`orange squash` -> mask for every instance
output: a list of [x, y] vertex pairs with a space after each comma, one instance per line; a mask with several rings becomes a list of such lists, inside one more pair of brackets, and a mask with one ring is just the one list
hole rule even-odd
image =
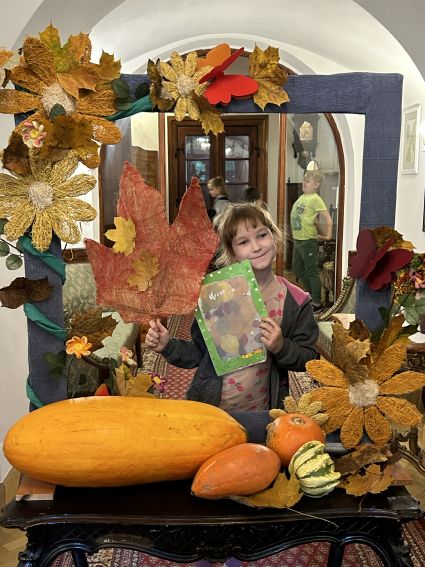
[[266, 445], [279, 455], [283, 466], [288, 466], [292, 457], [301, 446], [306, 442], [316, 440], [325, 443], [325, 434], [319, 425], [308, 416], [298, 413], [289, 413], [276, 418], [273, 422], [268, 425], [267, 432]]
[[246, 495], [253, 494], [266, 488], [278, 475], [281, 465], [279, 456], [264, 445], [252, 443], [244, 443], [224, 450], [209, 458], [199, 469], [192, 483], [191, 491], [196, 496], [211, 499], [215, 499], [232, 495]]
[[33, 477], [47, 482], [69, 486], [106, 487], [192, 478], [203, 462], [221, 450], [247, 441], [246, 433], [243, 427], [226, 412], [214, 406], [194, 401], [112, 396], [94, 396], [85, 398], [78, 398], [52, 403], [24, 416], [8, 432], [4, 441], [4, 451], [9, 462], [19, 470]]

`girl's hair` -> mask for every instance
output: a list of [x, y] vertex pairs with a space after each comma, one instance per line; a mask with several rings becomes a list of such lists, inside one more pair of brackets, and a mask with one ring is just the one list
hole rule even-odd
[[265, 204], [256, 202], [256, 203], [231, 204], [224, 212], [220, 214], [218, 221], [215, 226], [220, 239], [220, 247], [216, 261], [216, 266], [221, 267], [226, 266], [234, 262], [234, 256], [232, 244], [234, 238], [241, 223], [250, 224], [255, 228], [260, 223], [270, 230], [279, 248], [283, 243], [283, 234], [274, 221]]
[[219, 190], [221, 195], [222, 195], [228, 198], [229, 196], [226, 189], [225, 185], [225, 181], [223, 177], [219, 176], [212, 178], [208, 181], [208, 188], [214, 188]]

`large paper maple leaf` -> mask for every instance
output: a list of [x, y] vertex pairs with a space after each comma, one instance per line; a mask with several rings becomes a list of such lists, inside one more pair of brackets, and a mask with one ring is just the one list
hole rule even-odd
[[[132, 220], [136, 229], [134, 252], [126, 256], [89, 239], [85, 240], [89, 260], [92, 266], [97, 288], [97, 305], [108, 306], [117, 310], [125, 322], [144, 323], [155, 317], [166, 317], [173, 314], [183, 314], [191, 312], [196, 306], [202, 278], [217, 248], [218, 238], [207, 215], [201, 190], [197, 178], [192, 178], [192, 182], [183, 197], [177, 218], [171, 227], [167, 222], [163, 200], [159, 192], [145, 183], [140, 174], [130, 163], [125, 162], [120, 182], [120, 191], [117, 209], [118, 217]], [[153, 277], [151, 285], [143, 291], [128, 281], [134, 273], [134, 262], [147, 253], [159, 260], [159, 272]]]

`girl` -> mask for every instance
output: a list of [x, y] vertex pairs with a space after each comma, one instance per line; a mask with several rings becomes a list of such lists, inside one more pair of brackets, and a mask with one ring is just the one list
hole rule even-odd
[[306, 362], [319, 356], [314, 346], [318, 336], [318, 327], [314, 317], [310, 295], [282, 277], [273, 275], [272, 265], [276, 254], [276, 245], [282, 243], [282, 235], [268, 211], [257, 203], [232, 204], [220, 217], [217, 228], [221, 243], [217, 266], [224, 266], [241, 260], [249, 259], [263, 297], [269, 316], [262, 319], [260, 326], [262, 340], [268, 351], [268, 357], [265, 362], [250, 366], [223, 376], [217, 376], [196, 320], [191, 328], [191, 340], [187, 341], [170, 337], [168, 332], [159, 319], [150, 321], [150, 327], [146, 337], [146, 345], [166, 358], [169, 363], [182, 368], [197, 368], [186, 398], [215, 405], [227, 410], [265, 410], [281, 406], [283, 398], [288, 394], [288, 370], [304, 371]]
[[225, 182], [222, 176], [218, 176], [209, 180], [207, 185], [210, 194], [214, 199], [213, 209], [209, 213], [210, 218], [216, 218], [220, 213], [224, 212], [230, 203], [228, 194], [225, 187]]

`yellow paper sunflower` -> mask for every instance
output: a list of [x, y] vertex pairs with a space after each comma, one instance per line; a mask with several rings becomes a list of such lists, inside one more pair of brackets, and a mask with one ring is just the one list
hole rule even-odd
[[207, 87], [207, 83], [203, 84], [199, 83], [200, 79], [213, 68], [209, 65], [197, 70], [197, 52], [192, 52], [187, 55], [185, 60], [176, 52], [172, 52], [171, 57], [171, 63], [161, 62], [160, 65], [161, 74], [164, 79], [162, 82], [162, 87], [165, 91], [175, 102], [175, 106], [174, 111], [177, 121], [182, 121], [187, 113], [192, 120], [199, 120], [201, 112], [195, 98], [201, 96], [205, 91]]
[[421, 414], [412, 403], [396, 396], [412, 392], [425, 386], [425, 374], [408, 370], [397, 374], [406, 356], [406, 342], [399, 340], [383, 349], [372, 347], [369, 337], [354, 338], [338, 324], [333, 324], [334, 352], [338, 352], [335, 361], [338, 366], [324, 360], [309, 361], [306, 365], [307, 370], [322, 387], [311, 392], [311, 400], [322, 402], [329, 419], [322, 427], [326, 433], [341, 429], [341, 442], [345, 448], [352, 448], [359, 443], [365, 431], [371, 440], [379, 446], [386, 444], [392, 436], [392, 422], [410, 427], [417, 425], [421, 420]]
[[[115, 102], [116, 96], [110, 85], [110, 81], [120, 76], [120, 63], [113, 61], [113, 57], [104, 53], [99, 64], [90, 63], [91, 44], [87, 34], [72, 35], [62, 48], [57, 30], [50, 25], [45, 31], [40, 33], [40, 38], [27, 37], [23, 46], [23, 53], [20, 63], [9, 72], [11, 80], [26, 91], [6, 89], [0, 91], [0, 113], [12, 113], [35, 112], [31, 116], [31, 120], [44, 124], [48, 135], [46, 146], [54, 145], [54, 132], [48, 125], [52, 109], [59, 107], [74, 124], [73, 128], [78, 131], [80, 120], [88, 121], [92, 127], [92, 136], [98, 143], [113, 144], [118, 143], [121, 137], [119, 128], [102, 117], [113, 115], [116, 111]], [[83, 161], [88, 167], [98, 166], [97, 145], [95, 153], [92, 147]], [[15, 130], [19, 132], [23, 126], [18, 126]]]
[[40, 251], [47, 250], [51, 242], [53, 231], [62, 240], [69, 243], [75, 243], [80, 240], [81, 235], [76, 223], [80, 221], [90, 221], [96, 217], [96, 211], [91, 205], [74, 197], [88, 193], [96, 184], [96, 178], [90, 175], [82, 174], [72, 176], [78, 165], [78, 156], [73, 152], [68, 152], [65, 158], [55, 163], [48, 160], [42, 160], [30, 150], [29, 157], [31, 171], [30, 175], [24, 175], [0, 173], [0, 217], [5, 217], [9, 219], [4, 228], [5, 236], [12, 241], [23, 235], [31, 226], [32, 240], [33, 245]]

